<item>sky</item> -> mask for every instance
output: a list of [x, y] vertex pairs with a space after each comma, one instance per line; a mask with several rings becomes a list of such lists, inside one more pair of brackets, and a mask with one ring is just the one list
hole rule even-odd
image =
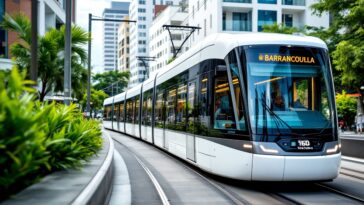
[[[91, 13], [95, 16], [101, 17], [104, 9], [111, 7], [111, 0], [77, 0], [76, 11], [76, 24], [81, 27], [88, 31], [88, 14]], [[92, 29], [93, 37], [91, 51], [92, 56], [91, 65], [93, 70], [91, 71], [94, 73], [103, 71], [103, 23], [94, 21], [92, 23]], [[112, 1], [126, 2], [130, 2], [130, 0], [114, 0]], [[87, 50], [87, 45], [86, 48]]]

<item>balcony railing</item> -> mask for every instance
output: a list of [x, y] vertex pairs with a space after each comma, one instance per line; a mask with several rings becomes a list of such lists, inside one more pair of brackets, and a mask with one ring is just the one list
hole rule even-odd
[[237, 21], [229, 20], [223, 20], [223, 31], [252, 31], [252, 22], [248, 20], [241, 20]]
[[251, 0], [223, 0], [223, 2], [236, 3], [251, 3]]
[[282, 0], [282, 5], [288, 5], [301, 6], [305, 6], [305, 0]]

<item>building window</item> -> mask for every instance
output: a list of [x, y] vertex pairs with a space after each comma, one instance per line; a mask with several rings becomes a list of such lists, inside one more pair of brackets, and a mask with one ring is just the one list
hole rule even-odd
[[146, 17], [142, 16], [139, 16], [138, 19], [140, 21], [146, 21]]
[[222, 21], [223, 25], [223, 30], [226, 30], [226, 13], [223, 13], [223, 23]]
[[251, 13], [233, 13], [233, 31], [251, 31]]
[[210, 14], [210, 29], [212, 29], [212, 14]]
[[204, 35], [206, 38], [207, 33], [206, 31], [207, 29], [206, 23], [207, 25], [206, 20], [205, 18], [204, 21]]
[[277, 0], [258, 0], [258, 3], [267, 4], [277, 4]]
[[139, 0], [139, 4], [144, 5], [145, 5], [145, 0]]
[[301, 6], [305, 6], [305, 0], [282, 0], [282, 5], [292, 5]]
[[147, 12], [146, 11], [146, 9], [142, 8], [138, 8], [138, 12], [143, 13]]
[[[0, 58], [6, 58], [8, 57], [7, 52], [7, 43], [8, 45], [7, 38], [7, 31], [0, 29]], [[0, 22], [4, 21], [3, 20], [3, 17], [5, 13], [5, 0], [0, 0]]]
[[293, 27], [293, 15], [291, 14], [283, 14], [282, 17], [282, 21], [283, 25], [285, 25], [287, 27]]
[[259, 10], [258, 13], [258, 31], [262, 31], [263, 29], [263, 25], [271, 25], [277, 22], [277, 11], [265, 10]]

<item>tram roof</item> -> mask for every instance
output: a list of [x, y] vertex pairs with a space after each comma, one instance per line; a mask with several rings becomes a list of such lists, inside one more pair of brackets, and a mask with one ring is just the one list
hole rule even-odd
[[[285, 45], [304, 46], [317, 47], [327, 49], [327, 45], [320, 39], [315, 37], [299, 35], [294, 35], [270, 33], [260, 33], [262, 32], [255, 33], [249, 32], [251, 33], [217, 33], [209, 35], [202, 41], [198, 43], [180, 56], [175, 60], [157, 73], [157, 85], [186, 70], [190, 67], [204, 60], [211, 59], [223, 59], [230, 51], [239, 46], [258, 45]], [[128, 98], [132, 92], [134, 97], [140, 89], [141, 85], [138, 85], [128, 90], [127, 96]], [[114, 96], [104, 100], [104, 105], [112, 104]], [[149, 78], [142, 84], [150, 84], [150, 81], [154, 81], [154, 75]], [[120, 101], [122, 97], [120, 96], [125, 96], [125, 92], [116, 96], [114, 100]]]

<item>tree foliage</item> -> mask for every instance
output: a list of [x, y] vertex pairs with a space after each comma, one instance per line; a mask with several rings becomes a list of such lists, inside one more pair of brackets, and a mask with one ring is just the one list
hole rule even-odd
[[297, 33], [303, 33], [304, 31], [304, 29], [300, 29], [295, 27], [288, 27], [282, 24], [280, 24], [274, 23], [276, 24], [268, 25], [263, 25], [263, 32], [274, 33], [290, 34]]
[[337, 110], [338, 112], [339, 117], [342, 117], [347, 123], [349, 125], [353, 124], [356, 113], [357, 107], [357, 103], [356, 99], [346, 94], [344, 90], [340, 95], [340, 93], [336, 95]]
[[117, 90], [115, 89], [113, 90], [120, 92], [124, 90], [127, 87], [129, 78], [130, 77], [130, 73], [126, 71], [124, 72], [119, 71], [117, 70], [113, 70], [115, 71], [110, 71], [102, 73], [97, 74], [93, 76], [93, 80], [95, 83], [93, 87], [97, 90], [103, 90], [109, 94], [112, 95], [110, 91], [112, 86], [115, 82], [115, 86], [117, 86]]
[[69, 106], [43, 103], [35, 100], [35, 90], [30, 86], [35, 85], [33, 81], [25, 80], [25, 71], [19, 73], [16, 67], [9, 73], [0, 72], [0, 172], [0, 202], [15, 193], [36, 182], [42, 177], [47, 174], [54, 171], [75, 168], [79, 168], [102, 147], [101, 129], [100, 124], [96, 121], [83, 119], [82, 114], [73, 103]]
[[[59, 29], [52, 28], [42, 36], [38, 36], [38, 75], [41, 86], [39, 93], [39, 98], [42, 102], [44, 98], [50, 91], [58, 92], [63, 91], [64, 65], [64, 49], [65, 27], [63, 26]], [[17, 32], [19, 41], [10, 46], [10, 51], [14, 58], [16, 64], [19, 69], [28, 71], [29, 74], [31, 59], [31, 23], [28, 17], [22, 14], [15, 14], [11, 16], [6, 14], [3, 21], [0, 26], [7, 30]], [[82, 65], [87, 62], [87, 53], [83, 46], [87, 43], [89, 38], [88, 33], [78, 26], [72, 26], [71, 64], [72, 84], [74, 97], [81, 98], [86, 87], [87, 83], [87, 70]]]
[[[333, 48], [332, 57], [336, 69], [342, 73], [341, 84], [360, 92], [360, 87], [364, 85], [364, 79], [363, 75], [364, 71], [364, 62], [363, 64], [364, 56], [364, 0], [347, 0], [343, 1], [321, 0], [311, 6], [315, 14], [321, 15], [325, 12], [329, 12], [333, 19], [332, 24], [328, 29], [323, 32], [327, 37], [326, 41], [331, 43]], [[364, 108], [363, 103], [363, 98], [360, 96], [360, 102], [362, 109]]]
[[[103, 102], [108, 96], [103, 90], [99, 90], [91, 89], [90, 102], [91, 105], [92, 103], [91, 109], [94, 110], [98, 110], [102, 108], [103, 106]], [[85, 108], [86, 107], [87, 99], [87, 94], [84, 94], [84, 95], [82, 99], [80, 104]]]

